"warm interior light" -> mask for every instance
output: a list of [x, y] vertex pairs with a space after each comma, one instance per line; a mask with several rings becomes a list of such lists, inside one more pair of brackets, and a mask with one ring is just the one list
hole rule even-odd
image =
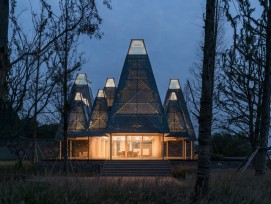
[[84, 104], [88, 106], [89, 106], [89, 104], [88, 99], [83, 97], [82, 93], [78, 92], [77, 92], [75, 96], [75, 101], [83, 101]]

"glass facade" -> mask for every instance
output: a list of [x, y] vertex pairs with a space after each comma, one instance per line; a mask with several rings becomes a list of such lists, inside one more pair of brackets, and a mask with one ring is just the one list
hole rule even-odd
[[69, 156], [72, 159], [102, 159], [125, 160], [140, 160], [144, 159], [148, 160], [171, 159], [193, 159], [193, 142], [184, 140], [182, 139], [178, 140], [171, 138], [165, 138], [166, 141], [163, 142], [162, 136], [112, 136], [112, 145], [110, 148], [110, 137], [103, 136], [101, 137], [89, 137], [86, 141], [86, 139], [82, 140], [78, 139], [69, 141], [69, 147], [70, 151]]
[[153, 159], [157, 158], [157, 159], [162, 157], [161, 153], [162, 146], [161, 137], [157, 136], [112, 136], [112, 159]]

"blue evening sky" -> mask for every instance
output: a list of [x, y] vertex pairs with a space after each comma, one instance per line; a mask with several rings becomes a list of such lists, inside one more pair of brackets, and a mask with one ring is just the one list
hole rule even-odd
[[197, 58], [196, 51], [198, 43], [202, 37], [202, 13], [204, 9], [204, 0], [191, 0], [187, 1], [181, 0], [172, 0], [168, 1], [160, 0], [112, 0], [112, 11], [99, 4], [100, 13], [104, 20], [101, 29], [104, 33], [102, 40], [81, 40], [81, 49], [85, 52], [85, 56], [88, 61], [83, 67], [81, 71], [87, 73], [89, 78], [92, 82], [92, 88], [94, 96], [99, 88], [103, 88], [105, 81], [107, 77], [114, 77], [118, 82], [125, 58], [129, 45], [131, 39], [144, 39], [146, 47], [152, 66], [162, 101], [163, 101], [170, 78], [176, 78], [180, 79], [182, 86], [190, 74], [189, 69]]

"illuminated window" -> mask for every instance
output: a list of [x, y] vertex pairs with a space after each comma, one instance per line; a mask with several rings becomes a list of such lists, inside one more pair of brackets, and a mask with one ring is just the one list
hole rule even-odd
[[101, 98], [104, 97], [105, 97], [104, 92], [102, 89], [99, 89], [98, 92], [97, 97]]
[[129, 50], [128, 54], [131, 55], [146, 55], [146, 51], [143, 40], [132, 40]]
[[87, 99], [83, 97], [81, 93], [77, 92], [75, 96], [75, 101], [83, 101], [84, 104], [88, 106], [89, 106], [89, 103]]
[[170, 82], [169, 89], [180, 89], [180, 85], [179, 80], [175, 79], [171, 79]]
[[170, 100], [177, 100], [177, 97], [175, 92], [172, 92], [170, 98]]
[[75, 100], [78, 101], [79, 101], [83, 98], [81, 98], [81, 93], [77, 92], [75, 96]]

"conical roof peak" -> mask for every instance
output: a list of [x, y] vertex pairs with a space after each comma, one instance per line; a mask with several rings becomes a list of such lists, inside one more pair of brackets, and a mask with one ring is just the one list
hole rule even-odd
[[130, 46], [128, 51], [128, 55], [146, 55], [147, 53], [145, 46], [144, 41], [143, 39], [135, 39], [131, 40]]
[[[78, 74], [77, 75], [68, 98], [70, 107], [70, 109], [68, 113], [68, 137], [72, 137], [79, 132], [85, 131], [88, 126], [92, 109], [93, 99], [92, 91], [86, 74], [80, 74], [82, 73]], [[56, 134], [56, 138], [58, 139], [62, 139], [63, 137], [63, 118], [61, 118], [61, 121], [59, 125], [59, 128]]]
[[169, 87], [167, 91], [164, 103], [164, 107], [168, 124], [170, 131], [170, 136], [186, 137], [192, 140], [195, 140], [195, 135], [194, 131], [190, 117], [185, 100], [181, 89], [180, 84], [178, 79], [171, 79], [169, 85]]
[[126, 133], [130, 132], [137, 133], [166, 133], [169, 131], [163, 108], [158, 90], [152, 69], [148, 55], [147, 55], [143, 40], [132, 40], [130, 46], [128, 55], [126, 57], [115, 96], [113, 105], [109, 114], [108, 132], [113, 133]]
[[105, 131], [107, 124], [108, 119], [107, 102], [104, 93], [105, 92], [101, 89], [99, 89], [98, 92], [97, 97], [96, 97], [94, 102], [89, 125], [89, 129], [88, 129], [90, 136], [100, 136], [105, 135]]

